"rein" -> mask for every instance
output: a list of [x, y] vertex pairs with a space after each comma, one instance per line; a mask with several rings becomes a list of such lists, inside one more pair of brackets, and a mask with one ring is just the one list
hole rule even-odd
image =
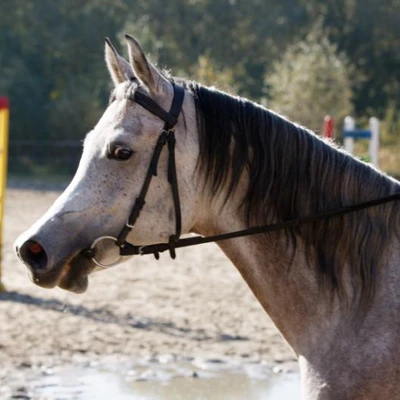
[[[185, 93], [183, 88], [173, 83], [174, 95], [170, 111], [166, 112], [154, 101], [143, 93], [136, 91], [134, 95], [134, 100], [148, 111], [157, 116], [165, 123], [157, 142], [143, 185], [126, 223], [117, 238], [109, 236], [98, 237], [89, 248], [83, 250], [81, 254], [85, 257], [93, 260], [95, 264], [103, 268], [109, 267], [117, 263], [105, 265], [96, 260], [96, 245], [102, 240], [111, 238], [119, 248], [119, 256], [125, 256], [153, 254], [157, 260], [160, 252], [169, 251], [171, 258], [176, 259], [175, 249], [241, 237], [296, 228], [305, 224], [355, 212], [387, 203], [400, 200], [400, 193], [369, 201], [321, 212], [276, 223], [258, 226], [232, 232], [205, 237], [197, 236], [186, 238], [180, 238], [182, 224], [180, 202], [175, 160], [175, 133], [174, 129], [181, 111]], [[153, 176], [157, 176], [157, 168], [160, 155], [163, 147], [168, 142], [168, 182], [170, 183], [175, 211], [175, 234], [170, 235], [168, 243], [162, 243], [140, 246], [129, 243], [126, 239], [129, 233], [133, 228], [145, 203], [145, 199]]]
[[[370, 208], [378, 205], [400, 200], [400, 193], [366, 202], [356, 204], [314, 214], [308, 216], [296, 218], [272, 224], [258, 226], [222, 234], [204, 237], [198, 236], [180, 239], [174, 242], [174, 248], [180, 248], [241, 237], [254, 235], [263, 233], [274, 232], [286, 229], [296, 228], [304, 224], [330, 218], [335, 216], [349, 214], [364, 209]], [[142, 246], [136, 246], [127, 243], [127, 247], [121, 248], [120, 255], [124, 256], [133, 255], [156, 254], [170, 249], [170, 244], [164, 243]]]

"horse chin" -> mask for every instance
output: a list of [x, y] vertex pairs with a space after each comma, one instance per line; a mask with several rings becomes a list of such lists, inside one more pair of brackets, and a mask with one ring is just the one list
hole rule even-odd
[[78, 294], [85, 292], [88, 286], [88, 275], [84, 276], [81, 276], [73, 280], [69, 279], [70, 278], [61, 279], [59, 283], [58, 284], [59, 287], [65, 290]]
[[65, 290], [79, 294], [85, 292], [88, 286], [88, 275], [92, 272], [95, 267], [92, 261], [80, 255], [78, 255], [67, 262], [62, 262], [51, 270], [44, 273], [33, 273], [32, 278], [33, 282], [37, 285], [44, 288], [53, 288], [57, 286]]
[[88, 275], [93, 271], [95, 267], [94, 263], [90, 260], [86, 258], [81, 255], [76, 255], [70, 262], [66, 264], [62, 270], [59, 281], [57, 285], [62, 289], [76, 293], [81, 293], [85, 292], [88, 286]]

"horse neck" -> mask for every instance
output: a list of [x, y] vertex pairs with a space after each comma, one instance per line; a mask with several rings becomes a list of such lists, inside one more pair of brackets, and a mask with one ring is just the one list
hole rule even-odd
[[[364, 354], [369, 354], [375, 363], [374, 354], [384, 359], [399, 353], [399, 349], [387, 344], [394, 343], [392, 334], [395, 335], [400, 325], [400, 305], [396, 295], [399, 284], [398, 266], [399, 262], [400, 244], [397, 236], [393, 241], [385, 260], [386, 264], [377, 291], [375, 300], [360, 330], [355, 329], [351, 318], [335, 292], [328, 290], [322, 290], [316, 272], [318, 266], [310, 265], [301, 242], [299, 242], [294, 253], [288, 249], [287, 238], [282, 234], [268, 234], [223, 241], [218, 244], [239, 271], [256, 297], [301, 361], [302, 376], [308, 383], [305, 390], [312, 398], [333, 398], [323, 395], [324, 391], [315, 396], [315, 385], [331, 385], [330, 381], [335, 381], [339, 376], [353, 373], [357, 366], [347, 360], [344, 368], [343, 363], [350, 351], [355, 357], [353, 363], [361, 363], [367, 368], [368, 361], [364, 360]], [[245, 176], [241, 181], [235, 195], [224, 205], [222, 198], [215, 198], [211, 203], [207, 200], [206, 212], [198, 221], [194, 231], [204, 235], [218, 234], [248, 228], [245, 212], [240, 206], [242, 199], [239, 193], [244, 193], [247, 184]], [[383, 355], [372, 340], [382, 333], [386, 335], [386, 353]], [[344, 388], [348, 386], [348, 393], [352, 393], [353, 386], [357, 380], [355, 378], [347, 382], [345, 377], [340, 381]], [[344, 282], [351, 282], [351, 270], [344, 270]], [[361, 198], [369, 195], [365, 192], [360, 194]], [[351, 293], [351, 287], [345, 288]], [[377, 196], [375, 191], [371, 196]]]
[[[277, 234], [248, 236], [235, 239], [223, 241], [217, 243], [241, 274], [256, 297], [296, 353], [301, 346], [302, 336], [309, 327], [313, 326], [312, 320], [317, 321], [328, 308], [321, 306], [318, 310], [313, 307], [314, 302], [321, 297], [316, 277], [308, 266], [302, 251], [298, 248], [293, 258], [287, 248], [284, 236]], [[207, 212], [200, 216], [197, 224], [194, 228], [194, 232], [207, 236], [230, 232], [247, 228], [245, 211], [240, 206], [242, 198], [238, 195], [232, 197], [225, 205], [222, 196], [215, 198], [211, 201], [212, 207], [209, 207], [210, 199], [204, 201], [208, 205], [203, 208]], [[246, 184], [245, 179], [242, 179], [235, 193], [242, 193]], [[309, 339], [310, 335], [305, 333], [305, 338]], [[312, 309], [316, 313], [309, 313]]]

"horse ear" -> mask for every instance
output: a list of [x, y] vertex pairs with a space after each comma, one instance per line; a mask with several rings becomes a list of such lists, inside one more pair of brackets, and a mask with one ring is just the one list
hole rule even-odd
[[166, 79], [158, 70], [147, 58], [144, 53], [140, 45], [137, 40], [126, 33], [125, 37], [127, 41], [128, 47], [129, 57], [130, 63], [133, 69], [135, 74], [140, 81], [154, 94], [163, 92], [169, 85]]
[[134, 74], [131, 66], [125, 59], [118, 55], [116, 50], [109, 39], [110, 38], [105, 38], [105, 58], [108, 69], [112, 79], [115, 85], [134, 78]]

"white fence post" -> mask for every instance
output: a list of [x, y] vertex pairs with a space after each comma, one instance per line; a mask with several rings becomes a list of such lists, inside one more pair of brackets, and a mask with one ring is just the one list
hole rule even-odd
[[380, 130], [380, 125], [379, 120], [375, 117], [371, 117], [369, 121], [369, 125], [371, 133], [371, 138], [369, 144], [369, 152], [371, 157], [371, 161], [374, 166], [378, 168], [379, 166], [379, 152]]
[[[355, 119], [349, 116], [346, 116], [344, 120], [344, 131], [351, 131], [355, 130]], [[354, 139], [351, 137], [345, 137], [344, 140], [344, 146], [345, 150], [351, 154], [353, 154], [354, 150]]]

